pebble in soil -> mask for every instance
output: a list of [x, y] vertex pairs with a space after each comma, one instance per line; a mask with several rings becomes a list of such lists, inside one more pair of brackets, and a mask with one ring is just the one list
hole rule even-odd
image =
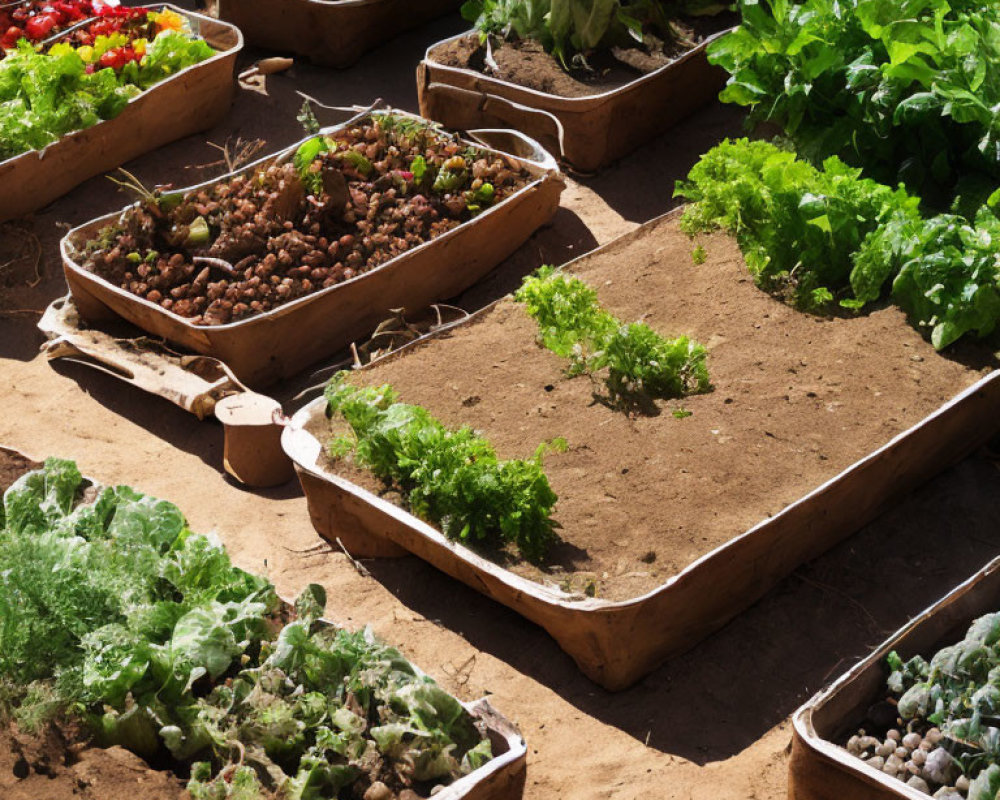
[[913, 724], [904, 729], [898, 719], [899, 727], [890, 728], [882, 738], [870, 735], [862, 728], [845, 743], [847, 751], [864, 761], [871, 767], [906, 783], [913, 788], [931, 795], [937, 800], [965, 800], [969, 785], [969, 779], [961, 774], [951, 756], [943, 745], [943, 734], [938, 727], [929, 727], [922, 733], [913, 729]]

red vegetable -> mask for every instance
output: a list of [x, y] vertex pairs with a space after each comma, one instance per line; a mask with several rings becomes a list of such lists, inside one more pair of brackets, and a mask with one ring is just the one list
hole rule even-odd
[[24, 36], [24, 31], [20, 28], [16, 26], [10, 26], [0, 40], [0, 48], [5, 49], [10, 49], [14, 47], [19, 39]]
[[25, 31], [29, 39], [36, 41], [44, 39], [51, 33], [58, 23], [55, 14], [51, 13], [42, 13], [29, 19], [26, 24]]

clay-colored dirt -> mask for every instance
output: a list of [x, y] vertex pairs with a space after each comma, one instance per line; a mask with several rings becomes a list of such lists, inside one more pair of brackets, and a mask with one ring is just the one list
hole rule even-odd
[[[57, 223], [77, 224], [125, 203], [108, 181], [95, 179], [36, 217], [35, 230], [44, 241], [44, 280], [32, 287], [23, 282], [0, 299], [0, 441], [37, 458], [51, 453], [77, 459], [84, 472], [107, 482], [124, 482], [180, 504], [196, 531], [217, 531], [241, 566], [266, 572], [289, 595], [311, 580], [329, 587], [328, 615], [353, 627], [367, 623], [457, 695], [467, 700], [488, 693], [497, 708], [520, 724], [529, 746], [526, 800], [662, 798], [672, 800], [778, 800], [786, 795], [788, 717], [800, 703], [896, 628], [995, 555], [1000, 544], [1000, 471], [985, 456], [968, 459], [833, 552], [798, 571], [717, 634], [624, 693], [608, 694], [586, 680], [546, 634], [509, 611], [412, 558], [366, 564], [372, 577], [362, 577], [342, 553], [323, 552], [295, 484], [257, 494], [237, 487], [222, 472], [222, 429], [88, 368], [38, 357], [37, 311], [66, 290], [56, 260]], [[740, 130], [733, 112], [714, 107], [592, 179], [571, 183], [556, 220], [461, 301], [473, 308], [517, 286], [521, 275], [542, 263], [563, 262], [668, 209], [673, 183], [714, 140]], [[167, 147], [128, 166], [144, 181], [189, 183], [212, 172], [183, 169], [219, 159], [205, 141], [221, 143], [230, 135], [265, 138], [273, 149], [296, 140], [297, 88], [331, 104], [368, 102], [377, 95], [411, 111], [416, 108], [413, 68], [427, 46], [466, 27], [457, 16], [401, 38], [345, 72], [335, 74], [298, 65], [289, 73], [268, 77], [263, 92], [243, 88], [228, 122], [218, 129]], [[26, 796], [54, 800], [81, 797], [50, 783]], [[0, 775], [0, 797], [17, 797], [13, 772]]]
[[169, 772], [151, 769], [145, 761], [122, 747], [102, 748], [86, 746], [64, 738], [62, 732], [53, 727], [38, 735], [29, 735], [11, 730], [0, 732], [0, 796], [7, 800], [59, 800], [71, 798], [75, 800], [118, 800], [135, 796], [148, 800], [190, 800], [184, 781]]

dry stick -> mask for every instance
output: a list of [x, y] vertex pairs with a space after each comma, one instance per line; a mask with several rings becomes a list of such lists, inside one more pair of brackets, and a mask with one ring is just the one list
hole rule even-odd
[[298, 554], [317, 555], [322, 554], [326, 554], [334, 552], [332, 546], [327, 542], [322, 542], [308, 548], [300, 549], [290, 548], [286, 546], [282, 546], [286, 551]]
[[341, 541], [340, 537], [336, 537], [336, 541], [338, 545], [360, 576], [367, 578], [371, 578], [371, 573], [367, 568], [351, 555]]
[[44, 310], [30, 309], [0, 309], [0, 315], [29, 314], [35, 314], [40, 316], [44, 314]]
[[441, 665], [444, 672], [460, 686], [465, 686], [471, 678], [471, 673], [476, 661], [476, 654], [474, 653], [458, 667], [454, 667], [451, 663]]
[[225, 260], [217, 258], [202, 256], [195, 256], [191, 259], [193, 263], [203, 264], [207, 266], [216, 268], [230, 275], [235, 275], [235, 268], [231, 263]]
[[234, 172], [247, 163], [266, 146], [266, 142], [259, 138], [244, 142], [240, 136], [233, 142], [230, 136], [222, 146], [212, 142], [206, 142], [209, 146], [218, 150], [224, 155], [222, 160], [198, 166], [197, 169], [205, 169], [225, 164], [228, 172]]

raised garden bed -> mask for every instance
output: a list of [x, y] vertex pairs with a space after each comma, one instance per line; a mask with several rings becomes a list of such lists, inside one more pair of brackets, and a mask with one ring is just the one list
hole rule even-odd
[[[929, 659], [942, 648], [962, 640], [973, 621], [1000, 608], [1000, 561], [994, 561], [887, 639], [878, 649], [802, 706], [793, 717], [794, 738], [789, 773], [789, 800], [837, 800], [848, 797], [859, 800], [927, 800], [929, 794], [852, 755], [844, 746], [860, 726], [870, 735], [883, 739], [887, 728], [899, 727], [892, 713], [885, 715], [888, 676], [887, 657], [895, 650], [904, 662], [917, 655]], [[880, 720], [872, 720], [873, 712]]]
[[656, 59], [645, 58], [638, 68], [619, 63], [612, 69], [599, 69], [592, 77], [580, 71], [564, 72], [556, 59], [531, 40], [503, 44], [493, 55], [498, 64], [503, 63], [500, 76], [485, 71], [484, 49], [476, 32], [467, 32], [431, 45], [416, 72], [421, 114], [457, 129], [507, 125], [530, 135], [578, 171], [594, 171], [635, 149], [713, 100], [725, 81], [725, 73], [707, 63], [706, 48], [718, 35], [721, 25], [696, 34], [700, 42], [693, 48]]
[[462, 4], [457, 0], [421, 0], [417, 3], [400, 0], [217, 0], [218, 17], [239, 27], [249, 43], [256, 46], [304, 56], [316, 64], [340, 68], [348, 67], [370, 50], [404, 32], [457, 9]]
[[[41, 570], [30, 593], [23, 575], [5, 583], [0, 602], [19, 601], [17, 630], [3, 630], [7, 665], [3, 710], [7, 724], [0, 734], [0, 763], [8, 767], [0, 781], [5, 796], [25, 797], [40, 794], [58, 800], [79, 795], [111, 800], [127, 781], [165, 798], [280, 797], [334, 796], [341, 791], [389, 800], [416, 800], [423, 797], [498, 799], [520, 796], [524, 780], [525, 745], [515, 727], [483, 700], [465, 706], [452, 699], [394, 649], [378, 643], [368, 632], [348, 633], [319, 618], [326, 595], [318, 586], [308, 586], [293, 606], [278, 600], [269, 582], [234, 568], [219, 544], [190, 532], [177, 508], [124, 487], [103, 488], [80, 476], [72, 462], [47, 460], [43, 466], [7, 448], [0, 448], [0, 488], [4, 493], [4, 524], [0, 526], [0, 546], [11, 568], [27, 571], [57, 559], [59, 570]], [[27, 627], [50, 634], [36, 641], [24, 638]], [[36, 664], [23, 656], [27, 649], [41, 654]], [[51, 621], [63, 613], [71, 631]]]
[[[436, 162], [429, 157], [420, 174], [394, 169], [374, 183], [339, 163], [349, 161], [339, 137], [375, 132], [374, 116], [366, 111], [343, 125], [329, 128], [276, 156], [270, 156], [226, 177], [173, 193], [161, 201], [187, 195], [187, 208], [205, 212], [189, 223], [204, 232], [203, 244], [170, 245], [176, 265], [160, 265], [157, 252], [142, 243], [138, 262], [122, 261], [123, 248], [104, 271], [87, 248], [103, 228], [115, 224], [121, 215], [113, 213], [72, 230], [62, 241], [64, 272], [80, 314], [88, 322], [117, 316], [173, 343], [224, 362], [239, 380], [258, 387], [295, 373], [372, 331], [392, 307], [420, 308], [460, 293], [504, 259], [556, 212], [563, 183], [553, 159], [532, 141], [512, 132], [480, 131], [475, 134], [490, 147], [444, 135], [413, 115], [380, 111], [375, 117], [415, 129], [435, 142]], [[275, 192], [255, 200], [253, 225], [268, 229], [266, 245], [228, 256], [218, 225], [227, 228], [231, 249], [240, 247], [235, 213], [223, 196], [258, 173], [275, 183]], [[322, 189], [323, 204], [312, 205], [291, 162], [300, 149], [317, 141], [341, 142], [326, 154], [318, 152], [304, 163], [328, 163], [331, 176], [345, 175], [333, 189]], [[130, 262], [165, 281], [171, 270], [191, 272], [157, 288], [140, 272], [129, 274]], [[429, 185], [438, 175], [444, 185], [452, 178], [480, 188], [453, 194]], [[277, 231], [282, 214], [287, 235], [297, 241], [279, 247]], [[491, 170], [506, 174], [504, 186], [488, 184]], [[359, 150], [350, 150], [357, 165], [374, 169]], [[464, 164], [450, 172], [444, 165], [449, 159]], [[472, 196], [489, 187], [490, 197], [482, 201]], [[209, 211], [200, 202], [218, 194]], [[356, 147], [377, 149], [381, 144], [360, 142]], [[314, 234], [287, 228], [305, 224]], [[147, 212], [137, 207], [122, 213], [134, 215]], [[381, 232], [383, 221], [394, 231], [391, 235]], [[482, 165], [486, 182], [474, 176]], [[416, 162], [412, 155], [393, 157]]]
[[483, 432], [503, 458], [528, 457], [538, 443], [564, 436], [569, 450], [545, 455], [545, 470], [559, 499], [554, 517], [563, 529], [542, 568], [508, 557], [490, 559], [452, 541], [395, 503], [364, 472], [327, 459], [323, 440], [330, 437], [323, 399], [299, 411], [282, 441], [297, 464], [316, 530], [360, 556], [414, 553], [545, 627], [590, 678], [609, 688], [620, 689], [725, 623], [802, 562], [816, 556], [869, 521], [895, 499], [959, 458], [991, 434], [1000, 398], [1000, 373], [987, 349], [959, 345], [948, 359], [936, 353], [897, 309], [886, 307], [858, 318], [821, 318], [799, 312], [755, 288], [734, 241], [718, 233], [704, 240], [707, 262], [693, 264], [691, 243], [670, 214], [564, 267], [597, 289], [601, 303], [623, 320], [641, 318], [666, 335], [688, 335], [706, 345], [713, 392], [659, 405], [658, 416], [629, 416], [595, 399], [595, 387], [584, 378], [565, 378], [566, 361], [536, 344], [537, 326], [511, 298], [503, 299], [452, 332], [409, 347], [350, 376], [352, 383], [394, 386], [404, 402], [422, 404], [451, 427], [467, 424]]
[[[213, 126], [227, 114], [235, 90], [234, 71], [237, 54], [242, 50], [243, 40], [237, 27], [168, 5], [158, 5], [181, 15], [195, 32], [217, 51], [213, 56], [173, 74], [132, 98], [117, 116], [63, 136], [42, 149], [29, 151], [0, 161], [0, 186], [17, 186], [17, 191], [5, 191], [0, 196], [0, 222], [39, 210], [86, 180], [167, 143]], [[72, 36], [71, 28], [58, 38]]]

